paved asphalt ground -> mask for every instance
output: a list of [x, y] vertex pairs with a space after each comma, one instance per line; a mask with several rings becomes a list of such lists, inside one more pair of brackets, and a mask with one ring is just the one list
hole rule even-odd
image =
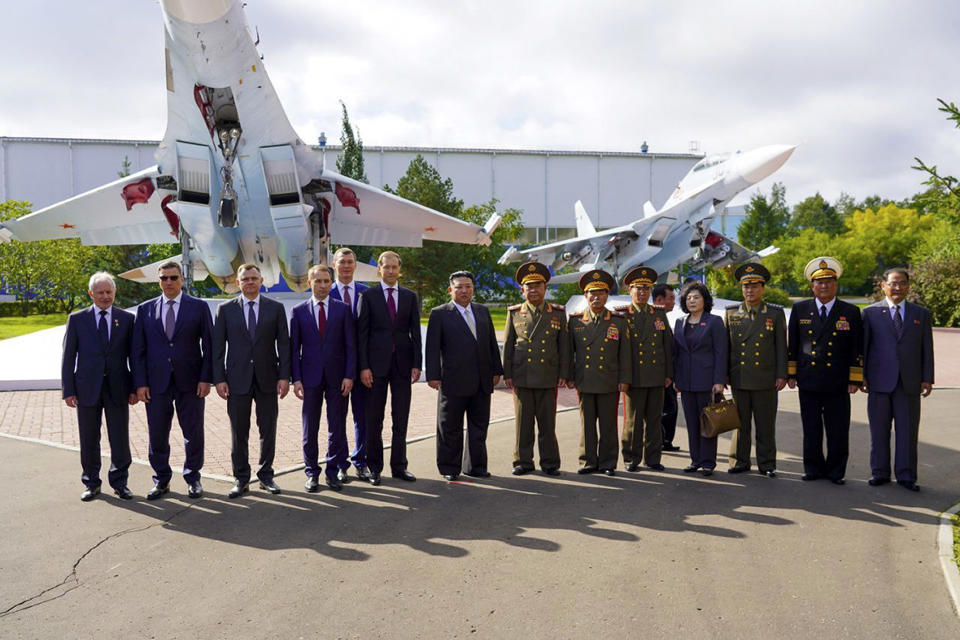
[[77, 452], [0, 437], [0, 480], [7, 496], [0, 503], [0, 638], [148, 637], [155, 638], [574, 638], [583, 637], [810, 638], [959, 638], [960, 630], [936, 557], [937, 515], [960, 498], [959, 390], [939, 390], [923, 403], [920, 452], [920, 494], [910, 493], [894, 485], [870, 488], [864, 395], [855, 395], [847, 486], [800, 482], [800, 427], [796, 393], [781, 394], [778, 479], [720, 473], [709, 479], [684, 475], [685, 454], [666, 454], [667, 472], [618, 473], [616, 478], [576, 475], [577, 413], [562, 413], [559, 425], [564, 476], [554, 479], [538, 473], [518, 478], [509, 475], [513, 438], [512, 421], [491, 425], [489, 441], [493, 479], [447, 484], [436, 475], [432, 438], [409, 445], [410, 468], [420, 479], [411, 485], [387, 478], [379, 489], [352, 481], [342, 493], [305, 494], [300, 472], [278, 477], [284, 493], [276, 498], [257, 490], [237, 502], [225, 499], [229, 484], [206, 479], [204, 499], [188, 501], [182, 481], [175, 477], [169, 499], [149, 504], [142, 497], [151, 484], [149, 467], [132, 466], [133, 502], [106, 497], [81, 504]]

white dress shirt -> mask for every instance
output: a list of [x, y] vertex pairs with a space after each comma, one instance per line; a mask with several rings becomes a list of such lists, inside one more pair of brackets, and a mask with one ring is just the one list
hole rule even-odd
[[[163, 295], [161, 295], [158, 302], [158, 317], [161, 323], [165, 322], [168, 298]], [[182, 300], [183, 292], [181, 291], [173, 300], [177, 303], [173, 305], [174, 318], [175, 322], [178, 318]]]
[[324, 309], [325, 319], [329, 320], [329, 296], [325, 298], [321, 301], [314, 296], [311, 297], [312, 303], [311, 307], [314, 319], [315, 326], [317, 326], [319, 321], [319, 307], [322, 305]]
[[820, 302], [818, 299], [816, 300], [817, 308], [817, 313], [821, 315], [823, 308], [826, 308], [826, 315], [829, 316], [836, 301], [836, 297], [825, 304]]
[[[108, 340], [110, 339], [112, 328], [111, 324], [112, 318], [112, 305], [103, 311], [106, 311], [105, 317], [108, 336]], [[95, 325], [99, 331], [100, 314], [102, 310], [94, 304], [92, 307], [95, 319]]]
[[249, 314], [250, 304], [248, 303], [253, 302], [253, 307], [255, 319], [258, 323], [259, 319], [259, 313], [260, 297], [259, 293], [255, 299], [251, 300], [241, 294], [239, 298], [242, 303], [242, 308], [244, 321], [246, 324]]
[[894, 303], [889, 297], [885, 297], [885, 301], [887, 305], [892, 318], [894, 313], [899, 313], [900, 318], [902, 325], [905, 318], [905, 308], [906, 302], [905, 300], [899, 303], [899, 311], [894, 310], [898, 303]]

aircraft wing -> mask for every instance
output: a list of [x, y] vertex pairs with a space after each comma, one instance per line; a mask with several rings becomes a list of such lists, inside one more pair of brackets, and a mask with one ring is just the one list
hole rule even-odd
[[779, 251], [778, 247], [770, 246], [760, 251], [754, 251], [721, 234], [711, 230], [705, 238], [701, 249], [690, 264], [695, 271], [708, 266], [719, 268], [735, 265], [765, 257]]
[[323, 170], [323, 179], [334, 184], [334, 208], [329, 223], [329, 230], [333, 241], [339, 244], [350, 244], [382, 246], [403, 246], [420, 247], [424, 239], [469, 244], [490, 244], [489, 236], [499, 223], [499, 216], [495, 214], [485, 227], [449, 216], [328, 170]]
[[[163, 195], [156, 192], [156, 179], [159, 175], [158, 168], [154, 166], [19, 218], [0, 223], [0, 240], [16, 239], [24, 242], [79, 237], [84, 245], [115, 245], [175, 242], [179, 240], [162, 208]], [[171, 213], [175, 224], [175, 214]]]
[[626, 237], [635, 238], [637, 234], [630, 226], [625, 226], [604, 230], [585, 237], [577, 237], [524, 249], [509, 248], [501, 257], [498, 262], [504, 264], [521, 261], [534, 260], [550, 265], [555, 269], [578, 264], [593, 255], [602, 253]]

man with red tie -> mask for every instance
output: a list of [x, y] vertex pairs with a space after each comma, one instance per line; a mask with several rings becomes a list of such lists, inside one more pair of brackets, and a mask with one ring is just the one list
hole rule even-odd
[[291, 365], [295, 396], [303, 401], [302, 416], [303, 451], [306, 479], [305, 488], [308, 492], [316, 492], [319, 488], [318, 477], [320, 473], [318, 434], [323, 402], [327, 401], [328, 446], [326, 458], [326, 483], [332, 490], [341, 491], [340, 472], [349, 467], [343, 405], [352, 390], [356, 368], [356, 347], [354, 322], [348, 306], [343, 302], [331, 299], [329, 294], [333, 281], [331, 269], [324, 265], [314, 265], [307, 273], [313, 296], [293, 308], [290, 327]]
[[[336, 280], [330, 294], [331, 299], [340, 300], [350, 307], [355, 320], [359, 311], [359, 294], [368, 288], [365, 284], [355, 281], [356, 257], [354, 251], [347, 247], [341, 247], [334, 253], [333, 263], [336, 274]], [[357, 476], [361, 479], [367, 479], [369, 474], [366, 457], [365, 403], [368, 389], [362, 384], [354, 384], [349, 403], [344, 403], [343, 410], [345, 414], [349, 406], [352, 411], [355, 440], [355, 449], [349, 456], [356, 469]], [[344, 471], [339, 478], [343, 482], [347, 482], [347, 475]]]
[[358, 364], [361, 382], [370, 390], [365, 407], [367, 459], [370, 474], [367, 480], [375, 486], [380, 485], [380, 476], [384, 467], [382, 433], [388, 386], [391, 394], [392, 438], [390, 461], [391, 473], [394, 478], [411, 482], [417, 479], [407, 470], [406, 439], [412, 383], [420, 378], [422, 363], [422, 346], [419, 307], [419, 301], [412, 291], [398, 285], [401, 263], [399, 255], [391, 251], [384, 251], [378, 258], [379, 286], [370, 287], [360, 294], [360, 308], [357, 325], [358, 341]]

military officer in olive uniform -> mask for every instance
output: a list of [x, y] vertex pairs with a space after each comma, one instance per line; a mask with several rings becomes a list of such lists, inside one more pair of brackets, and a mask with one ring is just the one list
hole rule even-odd
[[624, 400], [624, 424], [621, 436], [622, 455], [628, 472], [638, 471], [642, 461], [650, 469], [664, 471], [661, 461], [663, 438], [661, 422], [665, 387], [672, 385], [673, 369], [672, 345], [673, 338], [664, 310], [648, 305], [651, 289], [658, 277], [658, 273], [649, 267], [639, 266], [627, 273], [623, 282], [630, 292], [631, 304], [615, 309], [624, 315], [628, 328], [632, 366], [631, 383]]
[[589, 306], [584, 312], [570, 315], [569, 328], [571, 348], [571, 362], [567, 386], [577, 389], [582, 426], [579, 457], [581, 466], [577, 473], [592, 473], [599, 470], [610, 476], [614, 476], [617, 463], [617, 417], [620, 392], [627, 392], [631, 378], [630, 346], [626, 321], [620, 315], [605, 308], [610, 291], [616, 289], [616, 280], [603, 270], [592, 270], [583, 274], [579, 283]]
[[781, 307], [763, 301], [763, 291], [770, 278], [769, 271], [759, 263], [745, 263], [736, 270], [735, 276], [741, 285], [744, 303], [726, 308], [726, 322], [729, 341], [729, 379], [741, 424], [739, 430], [734, 431], [730, 451], [730, 473], [740, 473], [750, 469], [751, 421], [756, 423], [756, 449], [757, 465], [760, 473], [772, 478], [776, 476], [776, 458], [775, 425], [779, 391], [786, 385], [787, 371], [787, 352], [785, 315]]
[[[788, 326], [788, 385], [792, 388], [799, 386], [799, 399], [803, 433], [803, 447], [804, 481], [826, 478], [839, 485], [843, 484], [849, 449], [850, 395], [856, 392], [863, 381], [862, 355], [863, 335], [860, 311], [856, 306], [836, 298], [839, 278], [843, 272], [841, 264], [833, 258], [825, 256], [810, 260], [804, 271], [804, 276], [810, 282], [815, 298], [798, 302], [793, 306]], [[826, 434], [827, 456], [823, 452], [824, 434]]]
[[516, 274], [516, 280], [520, 285], [525, 302], [509, 307], [503, 348], [504, 362], [504, 384], [514, 392], [516, 432], [513, 475], [522, 475], [534, 469], [533, 450], [536, 423], [540, 432], [537, 439], [541, 469], [548, 475], [559, 476], [560, 456], [555, 429], [558, 385], [565, 385], [568, 371], [570, 349], [565, 308], [545, 301], [546, 285], [550, 278], [549, 268], [538, 262], [527, 262], [520, 266]]

